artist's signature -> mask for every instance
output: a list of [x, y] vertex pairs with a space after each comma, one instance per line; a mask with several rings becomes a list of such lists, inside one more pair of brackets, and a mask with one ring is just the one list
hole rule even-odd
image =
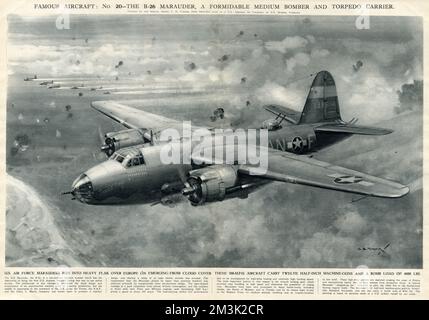
[[369, 251], [376, 252], [378, 256], [379, 255], [388, 255], [388, 253], [386, 251], [389, 246], [390, 246], [390, 242], [383, 247], [359, 247], [358, 250], [365, 251]]

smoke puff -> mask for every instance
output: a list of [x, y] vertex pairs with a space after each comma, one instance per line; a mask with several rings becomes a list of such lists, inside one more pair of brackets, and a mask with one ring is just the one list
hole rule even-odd
[[398, 90], [397, 93], [399, 100], [399, 106], [395, 110], [398, 114], [405, 111], [410, 110], [420, 110], [423, 106], [423, 80], [414, 80], [414, 82], [410, 84], [404, 84], [401, 86], [401, 90]]

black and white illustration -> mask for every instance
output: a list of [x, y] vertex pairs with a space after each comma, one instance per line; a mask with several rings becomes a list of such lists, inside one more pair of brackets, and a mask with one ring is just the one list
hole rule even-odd
[[[6, 266], [166, 267], [309, 268], [421, 268], [423, 243], [423, 19], [416, 17], [371, 17], [366, 28], [358, 28], [355, 16], [343, 16], [99, 15], [42, 16], [36, 17], [8, 15], [8, 66], [6, 156], [7, 178], [6, 239]], [[193, 138], [197, 131], [206, 143], [197, 143]], [[244, 141], [233, 137], [240, 132], [246, 132]], [[250, 143], [251, 132], [257, 134], [257, 143]], [[177, 149], [179, 162], [171, 161]]]

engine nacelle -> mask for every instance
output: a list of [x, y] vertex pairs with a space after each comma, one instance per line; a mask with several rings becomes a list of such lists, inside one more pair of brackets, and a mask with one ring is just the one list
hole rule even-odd
[[148, 141], [145, 139], [144, 134], [147, 131], [144, 129], [130, 129], [114, 132], [110, 132], [105, 134], [105, 144], [100, 149], [106, 153], [106, 155], [110, 156], [117, 150], [122, 148], [136, 145], [143, 144]]
[[185, 189], [182, 190], [183, 195], [187, 196], [192, 205], [201, 205], [207, 202], [220, 201], [224, 200], [226, 195], [237, 185], [237, 171], [233, 166], [219, 165], [209, 167], [195, 170], [190, 172], [185, 185]]

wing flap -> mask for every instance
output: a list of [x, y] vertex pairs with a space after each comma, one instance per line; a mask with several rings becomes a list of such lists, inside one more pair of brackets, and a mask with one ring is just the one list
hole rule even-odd
[[389, 134], [393, 132], [393, 130], [381, 128], [365, 126], [361, 126], [346, 124], [328, 124], [320, 126], [314, 128], [315, 132], [347, 133], [351, 134], [372, 135], [384, 135]]

